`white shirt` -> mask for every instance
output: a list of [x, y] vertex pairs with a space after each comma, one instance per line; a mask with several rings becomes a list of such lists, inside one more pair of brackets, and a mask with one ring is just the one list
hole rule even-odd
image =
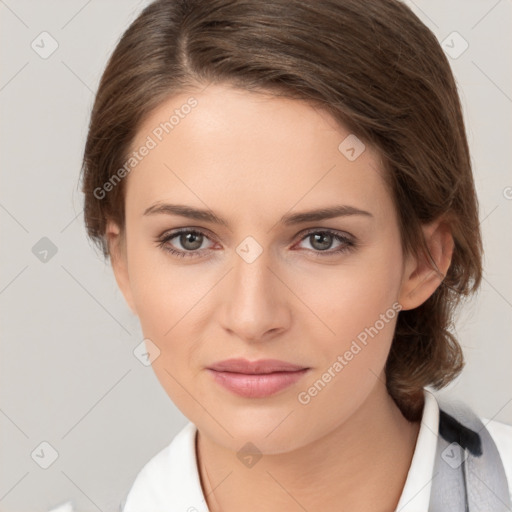
[[[174, 438], [168, 445], [147, 462], [138, 474], [127, 496], [122, 512], [209, 512], [201, 486], [196, 457], [195, 442], [197, 427], [190, 421]], [[412, 460], [401, 496], [395, 512], [428, 512], [438, 435], [439, 407], [437, 400], [431, 392], [424, 390], [425, 401], [420, 428]], [[482, 419], [497, 447], [504, 465], [509, 487], [509, 491], [512, 498], [512, 426], [498, 422]], [[59, 508], [49, 512], [60, 512]]]

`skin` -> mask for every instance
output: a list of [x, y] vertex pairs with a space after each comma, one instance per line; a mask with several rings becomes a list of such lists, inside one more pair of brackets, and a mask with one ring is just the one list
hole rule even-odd
[[[115, 276], [130, 308], [139, 318], [143, 333], [162, 351], [152, 365], [158, 379], [177, 407], [199, 428], [196, 444], [201, 482], [210, 511], [315, 511], [326, 510], [393, 511], [402, 492], [414, 450], [420, 424], [407, 421], [386, 391], [384, 369], [397, 318], [388, 322], [308, 404], [300, 404], [297, 394], [308, 389], [348, 349], [355, 338], [397, 302], [405, 310], [420, 306], [443, 280], [424, 260], [402, 253], [397, 213], [385, 181], [378, 153], [369, 146], [355, 161], [349, 161], [337, 148], [349, 132], [326, 113], [303, 102], [211, 84], [204, 90], [172, 97], [156, 108], [140, 127], [132, 146], [138, 149], [157, 126], [193, 94], [199, 104], [126, 176], [126, 231], [110, 221], [107, 230]], [[215, 383], [205, 368], [214, 362], [234, 357], [250, 359], [274, 358], [309, 367], [308, 373], [293, 385], [267, 398], [242, 398]], [[195, 256], [181, 258], [167, 253], [156, 241], [161, 234], [180, 228], [193, 228], [206, 234]], [[441, 274], [447, 273], [454, 243], [446, 225], [440, 221], [424, 226], [425, 237]], [[282, 215], [337, 205], [350, 205], [372, 215], [352, 215], [288, 226], [279, 222]], [[169, 214], [144, 215], [145, 210], [156, 203], [171, 203], [209, 209], [228, 221], [229, 227]], [[349, 235], [356, 245], [336, 255], [334, 251], [345, 244], [328, 237], [325, 252], [307, 230], [314, 228]], [[264, 251], [249, 264], [235, 250], [248, 235], [254, 238]], [[252, 468], [243, 465], [236, 452], [249, 441], [264, 455]], [[166, 244], [185, 253], [192, 244], [177, 236]]]

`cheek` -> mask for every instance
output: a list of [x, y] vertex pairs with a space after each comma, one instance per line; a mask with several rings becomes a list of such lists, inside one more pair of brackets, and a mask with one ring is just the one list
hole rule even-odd
[[216, 311], [208, 300], [218, 278], [218, 274], [198, 265], [179, 265], [160, 249], [145, 248], [134, 244], [129, 260], [131, 288], [143, 335], [153, 341], [159, 347], [160, 355], [152, 364], [156, 376], [178, 407], [190, 400], [190, 395], [184, 394], [180, 383], [190, 388], [190, 384], [199, 368], [201, 362], [200, 339], [205, 329], [205, 324], [208, 320], [208, 311]]
[[[161, 338], [182, 318], [186, 319], [187, 312], [198, 302], [205, 293], [205, 286], [204, 279], [198, 279], [199, 269], [193, 265], [181, 266], [161, 249], [149, 245], [145, 248], [143, 240], [140, 243], [134, 242], [129, 257], [129, 271], [132, 294], [141, 325], [145, 334], [150, 332]], [[194, 314], [191, 310], [189, 314]]]
[[[330, 339], [336, 344], [336, 340], [343, 344], [356, 337], [366, 328], [378, 323], [379, 330], [383, 330], [383, 337], [392, 337], [392, 330], [389, 322], [396, 317], [397, 301], [399, 294], [401, 278], [400, 265], [400, 255], [391, 247], [386, 247], [377, 253], [365, 255], [358, 260], [356, 255], [349, 263], [325, 269], [320, 272], [304, 274], [300, 279], [295, 279], [297, 296], [303, 297], [311, 310], [322, 322], [317, 321], [318, 326], [324, 330], [326, 340]], [[387, 313], [384, 327], [380, 320]], [[333, 346], [329, 341], [328, 346]]]
[[182, 367], [189, 359], [190, 343], [185, 344], [183, 340], [191, 338], [183, 331], [194, 309], [187, 313], [198, 299], [194, 300], [198, 287], [175, 266], [162, 264], [162, 260], [156, 261], [155, 255], [159, 250], [143, 247], [143, 242], [137, 243], [134, 238], [134, 243], [129, 247], [128, 268], [132, 296], [141, 328], [144, 338], [152, 341], [158, 348], [160, 352], [158, 356], [152, 363], [153, 370], [166, 389], [175, 383], [171, 375], [180, 380], [176, 372], [180, 362]]
[[311, 315], [308, 322], [312, 327], [315, 322], [316, 329], [311, 328], [310, 332], [315, 341], [318, 366], [313, 377], [328, 381], [329, 391], [320, 393], [323, 397], [316, 400], [319, 407], [327, 406], [329, 400], [353, 400], [354, 406], [368, 394], [377, 381], [384, 367], [391, 345], [396, 323], [401, 306], [398, 302], [401, 278], [401, 261], [400, 244], [380, 244], [377, 250], [364, 252], [359, 259], [354, 257], [350, 265], [340, 265], [336, 270], [330, 269], [328, 279], [319, 278], [319, 274], [301, 280], [302, 289], [300, 293], [307, 298], [307, 303], [322, 321], [321, 323]]
[[[194, 389], [193, 385], [198, 358], [198, 337], [194, 333], [201, 330], [199, 318], [204, 307], [203, 299], [209, 289], [206, 282], [197, 279], [198, 272], [193, 270], [193, 266], [181, 267], [171, 264], [162, 264], [161, 260], [157, 263], [149, 264], [142, 254], [134, 255], [131, 278], [134, 299], [143, 335], [153, 341], [160, 350], [160, 354], [152, 363], [153, 370], [161, 385], [178, 409], [189, 414], [195, 413], [194, 404], [189, 393]], [[193, 390], [194, 395], [200, 398], [200, 394]]]
[[[356, 412], [375, 388], [384, 381], [383, 371], [391, 345], [400, 305], [396, 302], [399, 274], [392, 271], [383, 275], [380, 269], [372, 268], [363, 269], [352, 268], [350, 272], [340, 272], [338, 277], [329, 280], [324, 294], [317, 294], [317, 310], [331, 330], [324, 329], [325, 334], [314, 338], [316, 350], [310, 352], [315, 358], [316, 365], [310, 378], [303, 383], [295, 399], [300, 412], [301, 426], [305, 432], [315, 432], [320, 428], [324, 433], [335, 427]], [[315, 418], [323, 417], [322, 426], [317, 425]]]
[[[346, 278], [343, 282], [343, 293], [340, 293], [336, 282], [331, 282], [327, 293], [329, 300], [324, 297], [324, 308], [319, 304], [318, 311], [328, 329], [318, 328], [318, 322], [310, 321], [311, 326], [314, 322], [317, 327], [309, 329], [315, 342], [315, 351], [310, 354], [315, 354], [316, 362], [314, 378], [320, 378], [328, 382], [332, 392], [324, 393], [325, 404], [334, 397], [351, 400], [355, 399], [354, 404], [358, 403], [357, 397], [362, 399], [373, 387], [385, 364], [390, 348], [400, 306], [394, 299], [393, 287], [384, 286], [380, 289], [375, 287], [374, 282], [368, 279], [357, 279], [357, 275], [352, 273], [350, 279]], [[337, 378], [331, 378], [324, 372], [330, 372], [331, 377], [334, 373]]]

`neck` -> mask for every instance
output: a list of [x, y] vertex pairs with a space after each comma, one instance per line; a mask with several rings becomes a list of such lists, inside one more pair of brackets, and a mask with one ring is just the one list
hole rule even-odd
[[420, 423], [412, 423], [406, 420], [383, 386], [377, 386], [355, 414], [326, 435], [307, 445], [287, 453], [264, 455], [256, 465], [249, 469], [241, 466], [236, 454], [202, 435], [198, 432], [196, 443], [199, 470], [201, 482], [210, 512], [229, 512], [242, 509], [247, 512], [266, 511], [310, 512], [328, 510], [386, 511], [395, 510], [403, 488], [413, 455]]

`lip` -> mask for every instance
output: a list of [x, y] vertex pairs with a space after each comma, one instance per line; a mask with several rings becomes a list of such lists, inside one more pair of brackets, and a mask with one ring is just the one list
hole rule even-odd
[[212, 375], [216, 382], [237, 395], [249, 398], [263, 398], [274, 394], [290, 386], [302, 378], [309, 368], [275, 359], [266, 359], [251, 362], [245, 359], [231, 359], [215, 363], [207, 368], [208, 372]]
[[251, 361], [241, 358], [230, 359], [217, 362], [209, 366], [208, 369], [224, 372], [231, 372], [249, 374], [266, 374], [274, 372], [287, 372], [301, 370], [305, 369], [305, 366], [293, 364], [285, 361], [274, 359], [262, 359], [254, 361]]

